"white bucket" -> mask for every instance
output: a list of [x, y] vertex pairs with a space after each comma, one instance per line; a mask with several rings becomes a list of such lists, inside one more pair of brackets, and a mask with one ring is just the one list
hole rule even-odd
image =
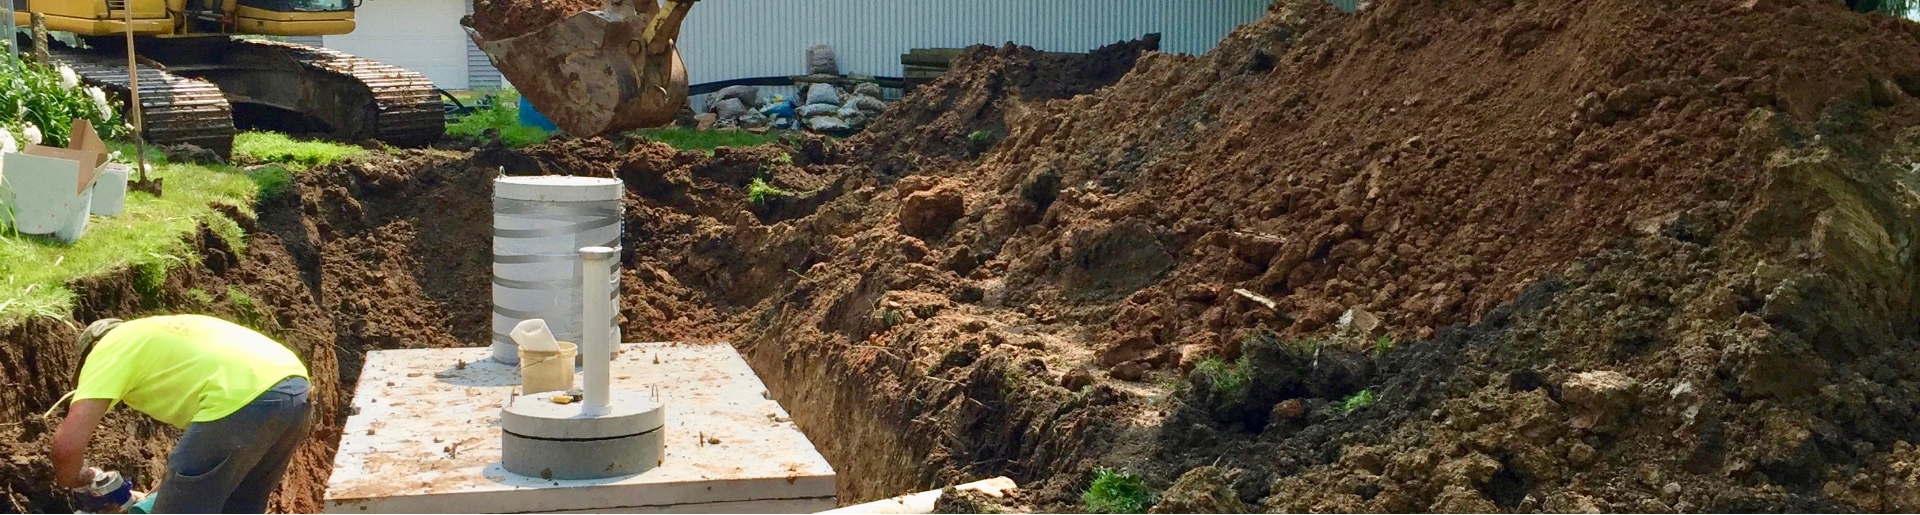
[[130, 172], [130, 168], [122, 164], [114, 163], [106, 166], [96, 178], [90, 212], [95, 215], [111, 217], [120, 214], [124, 209]]
[[569, 342], [559, 342], [560, 349], [556, 352], [538, 351], [519, 348], [517, 354], [523, 394], [572, 390], [574, 382], [574, 367], [578, 350], [576, 344]]
[[[579, 248], [591, 246], [619, 247], [621, 242], [624, 186], [618, 179], [562, 176], [536, 176], [532, 177], [503, 177], [495, 180], [492, 296], [493, 304], [493, 357], [500, 362], [516, 363], [519, 358], [511, 331], [524, 320], [544, 319], [556, 340], [582, 342], [583, 289]], [[618, 293], [619, 262], [613, 261], [613, 292]], [[620, 342], [617, 324], [611, 342]], [[617, 344], [609, 352], [617, 353]]]
[[76, 192], [79, 179], [77, 161], [15, 153], [7, 153], [0, 157], [0, 199], [0, 226], [11, 226], [20, 233], [51, 236], [60, 241], [70, 243], [79, 239], [85, 231], [91, 209], [92, 187]]

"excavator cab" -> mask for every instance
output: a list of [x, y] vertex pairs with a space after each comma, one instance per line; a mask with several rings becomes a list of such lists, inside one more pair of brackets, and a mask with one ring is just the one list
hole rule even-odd
[[582, 12], [524, 35], [493, 40], [486, 39], [467, 21], [462, 22], [470, 37], [522, 96], [563, 131], [577, 137], [589, 137], [633, 129], [668, 125], [688, 101], [688, 79], [676, 42], [682, 22], [695, 0], [668, 0], [663, 7], [652, 0], [607, 0], [603, 10]]

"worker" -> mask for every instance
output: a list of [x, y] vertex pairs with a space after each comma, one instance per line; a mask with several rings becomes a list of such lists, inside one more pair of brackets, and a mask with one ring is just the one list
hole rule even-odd
[[279, 484], [291, 458], [309, 433], [308, 371], [299, 358], [286, 347], [248, 328], [212, 317], [197, 315], [174, 315], [130, 320], [106, 319], [91, 323], [77, 338], [76, 388], [67, 414], [55, 435], [51, 452], [56, 483], [81, 494], [99, 470], [85, 465], [82, 456], [98, 423], [111, 408], [120, 403], [185, 431], [168, 458], [152, 511], [158, 513], [265, 513], [270, 494]]

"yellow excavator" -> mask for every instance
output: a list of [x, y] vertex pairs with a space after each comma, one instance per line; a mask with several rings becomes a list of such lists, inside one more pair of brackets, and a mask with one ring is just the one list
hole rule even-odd
[[125, 48], [128, 8], [140, 58], [139, 81], [145, 136], [154, 144], [192, 143], [228, 156], [236, 128], [261, 128], [316, 135], [351, 142], [374, 139], [397, 145], [419, 145], [438, 140], [444, 133], [444, 113], [439, 91], [419, 73], [322, 48], [233, 37], [237, 35], [303, 36], [345, 34], [354, 30], [353, 9], [359, 0], [0, 0], [14, 2], [16, 24], [28, 27], [33, 12], [43, 15], [48, 30], [70, 32], [86, 43], [79, 48], [51, 48], [51, 59], [74, 69], [83, 80], [127, 100], [130, 96]]

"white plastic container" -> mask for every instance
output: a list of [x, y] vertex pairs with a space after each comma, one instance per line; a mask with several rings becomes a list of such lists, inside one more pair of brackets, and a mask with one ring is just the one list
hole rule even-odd
[[[579, 248], [591, 246], [620, 247], [622, 228], [624, 184], [618, 179], [556, 176], [496, 178], [494, 200], [493, 321], [492, 356], [504, 363], [519, 363], [518, 347], [511, 336], [513, 329], [525, 319], [544, 319], [553, 337], [560, 341], [582, 342], [582, 275]], [[620, 264], [613, 260], [613, 291], [617, 297]], [[617, 302], [613, 319], [613, 342], [619, 342]]]
[[110, 217], [119, 215], [124, 209], [130, 172], [130, 167], [115, 162], [104, 167], [95, 182], [90, 212], [95, 215]]
[[11, 226], [20, 233], [50, 236], [59, 241], [70, 243], [84, 235], [91, 209], [92, 187], [76, 192], [79, 178], [77, 161], [15, 153], [0, 154], [0, 226]]

